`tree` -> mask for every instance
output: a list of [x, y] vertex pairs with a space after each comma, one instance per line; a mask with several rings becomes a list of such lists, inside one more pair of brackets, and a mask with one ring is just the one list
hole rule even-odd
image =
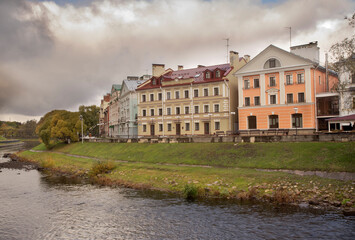
[[91, 134], [97, 136], [99, 131], [98, 130], [97, 124], [99, 123], [99, 118], [100, 108], [94, 105], [88, 106], [81, 105], [83, 106], [79, 106], [79, 114], [83, 116], [83, 118], [84, 122]]

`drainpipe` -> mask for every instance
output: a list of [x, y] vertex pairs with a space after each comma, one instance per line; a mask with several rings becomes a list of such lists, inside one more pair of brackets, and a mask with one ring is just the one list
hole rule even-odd
[[162, 87], [160, 87], [160, 88], [162, 95], [162, 117], [163, 131], [163, 137], [165, 136], [165, 132], [164, 119], [164, 93]]
[[192, 85], [194, 84], [192, 82], [191, 84], [190, 90], [191, 94], [191, 104], [192, 102], [191, 107], [192, 122], [191, 125], [192, 135], [194, 135], [194, 105], [193, 98], [194, 98]]
[[317, 111], [317, 106], [316, 91], [317, 90], [316, 86], [316, 82], [315, 73], [318, 67], [319, 67], [319, 62], [316, 67], [315, 66], [313, 75], [314, 83], [314, 98], [315, 104], [314, 102], [315, 110], [315, 118], [316, 132], [318, 132], [318, 126]]
[[232, 131], [233, 132], [231, 128], [231, 118], [230, 114], [231, 116], [230, 109], [230, 89], [225, 79], [224, 82], [228, 90], [228, 119], [229, 131]]

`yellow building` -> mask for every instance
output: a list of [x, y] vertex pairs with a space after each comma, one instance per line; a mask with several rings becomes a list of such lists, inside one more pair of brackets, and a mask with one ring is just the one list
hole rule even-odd
[[230, 51], [230, 63], [210, 66], [201, 66], [191, 69], [185, 69], [181, 66], [178, 66], [178, 70], [174, 71], [170, 69], [166, 70], [164, 65], [158, 64], [153, 64], [153, 77], [137, 87], [138, 97], [138, 136], [154, 136], [207, 135], [232, 132], [237, 124], [236, 122], [238, 118], [234, 115], [238, 106], [237, 89], [237, 80], [233, 74], [250, 60], [248, 55], [243, 58], [239, 58], [238, 53]]

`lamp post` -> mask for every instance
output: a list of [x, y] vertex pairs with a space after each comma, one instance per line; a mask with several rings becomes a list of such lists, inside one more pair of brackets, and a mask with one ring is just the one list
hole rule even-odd
[[83, 143], [83, 117], [84, 116], [80, 115], [81, 127], [81, 131], [82, 145]]
[[[298, 127], [296, 115], [295, 115], [295, 121], [296, 133], [296, 137], [297, 135], [297, 129]], [[295, 113], [296, 114], [298, 113], [298, 108], [296, 107], [294, 107]]]

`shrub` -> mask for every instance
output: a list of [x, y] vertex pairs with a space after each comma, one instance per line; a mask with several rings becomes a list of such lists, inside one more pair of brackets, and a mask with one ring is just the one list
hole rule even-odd
[[282, 204], [291, 203], [295, 201], [295, 197], [293, 193], [287, 191], [287, 190], [280, 188], [274, 192], [274, 199], [277, 203]]
[[97, 176], [99, 174], [109, 173], [111, 171], [116, 167], [114, 163], [110, 161], [97, 161], [92, 167], [89, 173], [89, 175], [93, 176]]
[[45, 168], [43, 169], [54, 168], [55, 164], [54, 160], [50, 157], [48, 158], [47, 158], [43, 160], [40, 161], [40, 167]]
[[183, 193], [185, 198], [188, 200], [195, 200], [197, 198], [198, 194], [198, 189], [195, 185], [191, 185], [187, 184], [188, 185], [185, 185]]

